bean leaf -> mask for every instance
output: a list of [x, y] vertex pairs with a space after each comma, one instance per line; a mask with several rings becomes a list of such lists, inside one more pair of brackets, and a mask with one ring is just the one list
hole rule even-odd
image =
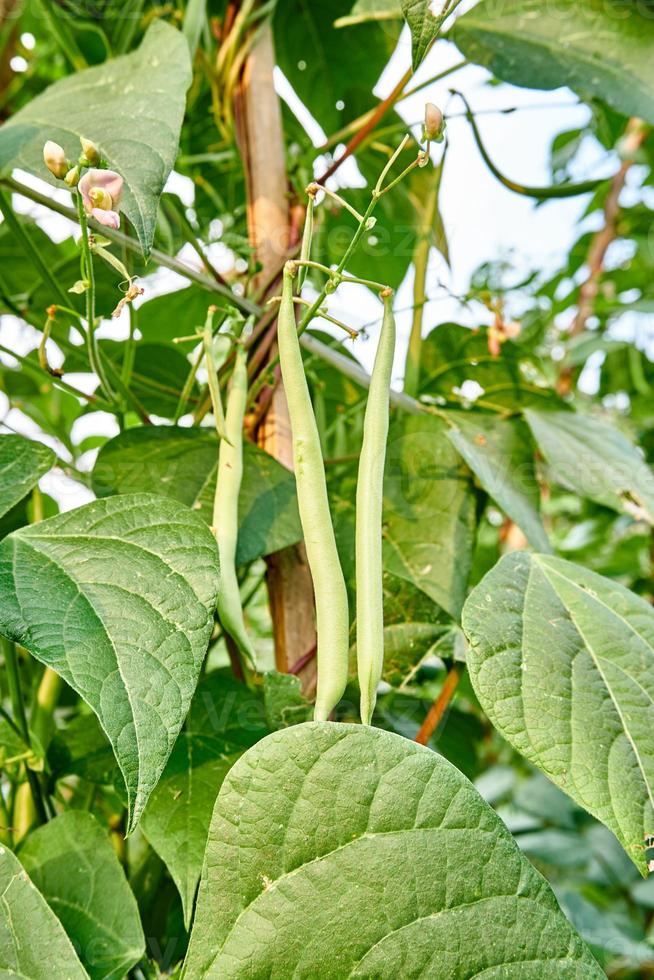
[[88, 975], [78, 959], [73, 946], [60, 922], [30, 879], [17, 858], [6, 847], [0, 847], [0, 887], [2, 898], [0, 905], [0, 974], [4, 977], [23, 977], [32, 980], [88, 980]]
[[8, 435], [0, 437], [0, 518], [23, 499], [36, 485], [39, 479], [51, 469], [56, 459], [55, 453], [48, 447], [41, 443], [28, 440], [18, 435]]
[[175, 161], [191, 73], [189, 50], [184, 35], [161, 20], [154, 20], [137, 50], [57, 81], [15, 114], [0, 128], [0, 173], [6, 174], [18, 166], [44, 179], [51, 179], [42, 159], [43, 144], [49, 139], [59, 143], [73, 161], [81, 152], [79, 137], [84, 136], [98, 144], [109, 166], [124, 177], [125, 186], [121, 207], [135, 228], [144, 253], [148, 254], [152, 245], [159, 197]]
[[90, 813], [70, 810], [34, 831], [21, 848], [20, 855], [22, 864], [66, 930], [92, 980], [120, 980], [141, 958], [145, 951], [145, 942], [136, 901], [108, 837], [96, 819]]
[[437, 754], [399, 736], [368, 727], [328, 723], [306, 723], [270, 735], [242, 757], [223, 782], [212, 819], [192, 935], [183, 976], [188, 980], [219, 977], [288, 976], [374, 977], [383, 980], [399, 977], [470, 977], [475, 975], [601, 978], [602, 971], [561, 912], [546, 882], [521, 854], [506, 828], [461, 773]]
[[[211, 524], [219, 443], [213, 432], [194, 428], [147, 426], [126, 431], [110, 441], [101, 449], [93, 474], [93, 488], [99, 496], [136, 492], [156, 486], [159, 493], [185, 503]], [[244, 447], [244, 471], [239, 502], [239, 532], [236, 561], [243, 566], [259, 557], [284, 548], [299, 541], [302, 537], [293, 475], [269, 455], [247, 442]]]
[[412, 67], [415, 72], [424, 58], [432, 42], [437, 36], [444, 18], [435, 16], [432, 10], [432, 0], [399, 0], [402, 12], [411, 32], [412, 48]]
[[539, 511], [540, 491], [535, 475], [534, 452], [528, 429], [520, 419], [504, 419], [478, 413], [450, 412], [447, 416], [453, 424], [446, 435], [473, 471], [484, 489], [516, 524], [523, 530], [533, 547], [540, 551], [551, 551], [549, 541], [542, 524]]
[[218, 584], [218, 560], [215, 540], [200, 518], [179, 504], [151, 494], [134, 494], [95, 502], [15, 532], [0, 543], [0, 627], [5, 635], [25, 646], [35, 657], [58, 673], [94, 710], [112, 745], [127, 787], [130, 831], [134, 829], [149, 796], [163, 770], [189, 708], [211, 632]]
[[613, 427], [602, 422], [573, 412], [551, 412], [526, 409], [525, 416], [535, 439], [550, 466], [554, 478], [581, 495], [619, 512], [625, 512], [654, 525], [654, 474], [639, 451], [623, 434]]
[[644, 841], [654, 825], [654, 749], [651, 734], [654, 723], [654, 610], [649, 603], [615, 582], [560, 558], [522, 553], [508, 554], [491, 570], [469, 596], [463, 612], [463, 626], [470, 644], [467, 659], [472, 683], [483, 708], [503, 736], [565, 792], [610, 828], [643, 874], [646, 869]]
[[540, 89], [552, 89], [567, 85], [583, 97], [596, 96], [624, 115], [637, 116], [654, 123], [654, 63], [651, 54], [654, 43], [654, 22], [646, 5], [640, 11], [637, 3], [626, 7], [614, 0], [601, 4], [588, 0], [564, 0], [555, 7], [545, 7], [537, 0], [507, 0], [501, 4], [483, 0], [457, 21], [453, 30], [453, 39], [468, 60], [486, 67], [498, 78], [516, 85]]

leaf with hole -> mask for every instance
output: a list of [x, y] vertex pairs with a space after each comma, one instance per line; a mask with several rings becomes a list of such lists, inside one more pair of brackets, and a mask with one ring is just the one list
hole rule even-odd
[[94, 710], [112, 745], [128, 790], [129, 832], [133, 830], [171, 752], [191, 702], [212, 629], [218, 582], [218, 558], [215, 540], [201, 518], [179, 504], [151, 494], [133, 494], [95, 502], [10, 534], [0, 545], [0, 630], [58, 673]]
[[107, 833], [90, 813], [70, 810], [32, 832], [20, 850], [21, 863], [62, 924], [92, 980], [121, 980], [145, 953], [145, 942], [137, 905]]
[[187, 979], [266, 976], [363, 977], [390, 980], [399, 977], [428, 977], [440, 980], [486, 975], [549, 978], [601, 978], [603, 972], [562, 914], [546, 882], [528, 863], [499, 819], [460, 772], [434, 752], [398, 736], [369, 727], [328, 723], [307, 723], [270, 735], [238, 760], [222, 785], [212, 819], [193, 930], [183, 976]]
[[505, 556], [474, 589], [463, 608], [463, 627], [470, 644], [467, 659], [472, 683], [484, 710], [503, 736], [569, 796], [612, 830], [642, 873], [646, 871], [644, 840], [654, 826], [654, 747], [651, 736], [654, 720], [654, 610], [650, 604], [618, 583], [559, 558], [518, 552]]

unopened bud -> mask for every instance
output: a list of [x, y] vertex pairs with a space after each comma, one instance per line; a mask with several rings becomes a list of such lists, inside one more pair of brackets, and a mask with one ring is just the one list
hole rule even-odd
[[91, 141], [80, 136], [80, 141], [83, 152], [79, 162], [84, 166], [96, 167], [100, 163], [101, 159], [101, 154], [99, 148]]
[[425, 113], [423, 129], [423, 141], [430, 141], [441, 142], [443, 138], [444, 126], [444, 118], [440, 109], [434, 103], [427, 103], [425, 106]]
[[96, 208], [107, 211], [112, 210], [112, 206], [113, 204], [111, 196], [106, 189], [99, 187], [93, 187], [87, 192], [93, 208]]
[[76, 187], [80, 178], [80, 170], [78, 166], [69, 169], [64, 178], [64, 182], [70, 187]]
[[64, 179], [68, 170], [68, 163], [63, 148], [58, 144], [53, 141], [49, 140], [44, 144], [43, 151], [43, 156], [44, 162], [49, 171], [58, 179]]

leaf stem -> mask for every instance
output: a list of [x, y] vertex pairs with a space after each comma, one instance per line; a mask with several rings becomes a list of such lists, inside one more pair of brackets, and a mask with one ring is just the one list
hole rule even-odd
[[[4, 658], [7, 681], [14, 720], [20, 731], [22, 739], [28, 747], [32, 747], [31, 737], [27, 719], [22, 691], [19, 668], [15, 644], [4, 637], [0, 637], [0, 645]], [[39, 823], [46, 823], [47, 817], [41, 787], [36, 774], [26, 764], [25, 769], [33, 803], [36, 817]], [[19, 839], [27, 832], [32, 821], [28, 812], [21, 812], [19, 820], [15, 820]]]
[[455, 663], [448, 673], [438, 696], [430, 708], [415, 738], [416, 743], [427, 745], [436, 730], [444, 718], [456, 691], [461, 675], [461, 668]]

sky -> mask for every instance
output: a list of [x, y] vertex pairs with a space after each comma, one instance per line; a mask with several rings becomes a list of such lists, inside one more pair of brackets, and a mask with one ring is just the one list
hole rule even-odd
[[[510, 257], [518, 273], [532, 269], [555, 269], [579, 234], [578, 223], [588, 199], [583, 197], [548, 202], [539, 207], [531, 200], [508, 191], [490, 174], [480, 157], [459, 100], [449, 94], [450, 85], [462, 90], [476, 113], [484, 142], [496, 165], [509, 176], [533, 185], [550, 183], [548, 159], [552, 139], [559, 131], [583, 125], [590, 113], [569, 89], [541, 92], [505, 85], [489, 85], [489, 75], [483, 68], [469, 66], [428, 87], [398, 105], [398, 112], [418, 136], [426, 100], [434, 102], [446, 112], [449, 147], [441, 192], [441, 210], [449, 243], [451, 267], [432, 249], [427, 280], [428, 301], [423, 322], [425, 331], [449, 319], [472, 325], [488, 318], [482, 307], [467, 311], [450, 295], [464, 292], [475, 269], [484, 261]], [[366, 337], [355, 341], [353, 351], [369, 370], [372, 364], [377, 336], [375, 321], [381, 318], [381, 303], [363, 286], [343, 284], [329, 302], [334, 315], [355, 327], [370, 324]], [[411, 269], [396, 296], [398, 338], [394, 370], [394, 384], [400, 386], [411, 320], [412, 278]], [[412, 81], [413, 86], [462, 60], [457, 48], [448, 41], [438, 41]], [[0, 343], [21, 354], [33, 348], [36, 331], [11, 316], [0, 317]], [[65, 510], [91, 499], [90, 493], [57, 473], [44, 478], [43, 486]], [[410, 37], [404, 30], [395, 53], [374, 91], [382, 99], [410, 65]], [[301, 104], [279, 70], [275, 79], [276, 89], [305, 126], [316, 147], [327, 137]], [[601, 175], [615, 168], [615, 160], [608, 165], [600, 148], [591, 139], [584, 145], [574, 172], [575, 179]], [[19, 210], [30, 212], [56, 241], [71, 233], [71, 223], [22, 199], [14, 201]], [[75, 422], [74, 442], [92, 433], [116, 434], [115, 418], [95, 412]], [[34, 425], [15, 409], [9, 413], [6, 398], [0, 392], [0, 416], [10, 428], [32, 437], [39, 437]], [[180, 287], [182, 279], [162, 269], [144, 283], [148, 297]], [[340, 169], [332, 186], [347, 196], [347, 186], [360, 186], [362, 181], [354, 159]], [[188, 204], [192, 204], [192, 183], [173, 173], [168, 186]], [[101, 327], [100, 336], [125, 336], [127, 323], [113, 321]], [[223, 247], [214, 244], [209, 251], [219, 268], [230, 259]], [[80, 375], [70, 381], [89, 391], [89, 377]], [[40, 188], [65, 200], [68, 194], [40, 183]], [[197, 266], [195, 254], [188, 248], [180, 256]], [[91, 469], [94, 455], [88, 453], [83, 465]], [[324, 161], [316, 159], [316, 174], [324, 170]], [[19, 174], [20, 179], [39, 185], [30, 175]], [[514, 107], [518, 110], [506, 116], [497, 110]], [[433, 155], [436, 161], [443, 149], [434, 146]], [[53, 350], [51, 362], [58, 363]]]

